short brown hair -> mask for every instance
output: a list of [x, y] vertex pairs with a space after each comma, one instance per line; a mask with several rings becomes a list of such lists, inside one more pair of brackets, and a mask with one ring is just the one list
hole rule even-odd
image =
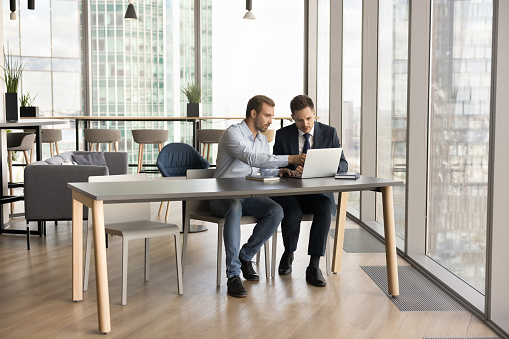
[[291, 101], [290, 103], [290, 107], [292, 115], [293, 115], [295, 111], [301, 110], [306, 108], [309, 107], [313, 112], [314, 108], [314, 105], [312, 99], [306, 95], [302, 94], [304, 95], [299, 95], [294, 97]]
[[273, 100], [266, 96], [262, 95], [257, 95], [253, 97], [248, 101], [248, 102], [246, 110], [246, 118], [250, 117], [250, 111], [254, 109], [259, 114], [261, 110], [264, 102], [265, 103], [271, 107], [275, 107], [275, 104]]

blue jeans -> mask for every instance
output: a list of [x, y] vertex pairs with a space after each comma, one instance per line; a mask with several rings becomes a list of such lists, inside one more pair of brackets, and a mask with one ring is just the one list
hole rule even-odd
[[[285, 215], [282, 208], [278, 203], [267, 197], [262, 198], [249, 198], [233, 199], [209, 200], [209, 205], [211, 212], [218, 216], [225, 218], [224, 228], [223, 233], [226, 256], [226, 272], [228, 279], [240, 274], [241, 263], [239, 257], [243, 260], [250, 261], [261, 247], [272, 235], [276, 230]], [[239, 251], [241, 234], [240, 227], [240, 219], [243, 215], [247, 215], [259, 218], [258, 222], [255, 226], [251, 235], [246, 244], [245, 243]]]

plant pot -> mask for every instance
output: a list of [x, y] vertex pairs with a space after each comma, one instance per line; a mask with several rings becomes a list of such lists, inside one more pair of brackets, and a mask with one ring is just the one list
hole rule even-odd
[[187, 106], [187, 117], [198, 117], [200, 116], [201, 104], [202, 103], [188, 103]]
[[39, 107], [35, 106], [27, 106], [25, 107], [20, 107], [20, 117], [38, 117], [39, 115]]
[[5, 117], [6, 121], [18, 121], [19, 119], [18, 100], [17, 93], [5, 93]]

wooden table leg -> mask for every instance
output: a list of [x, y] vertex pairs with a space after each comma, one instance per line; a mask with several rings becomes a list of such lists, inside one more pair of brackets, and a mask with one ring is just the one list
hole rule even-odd
[[72, 215], [72, 281], [73, 285], [72, 290], [72, 295], [73, 301], [81, 301], [83, 298], [83, 230], [83, 204], [74, 198], [74, 192], [73, 190]]
[[94, 246], [96, 278], [98, 315], [99, 327], [99, 331], [102, 333], [109, 333], [111, 330], [108, 281], [107, 270], [106, 249], [105, 238], [104, 217], [103, 202], [94, 200], [92, 203], [93, 229], [94, 239]]
[[333, 255], [332, 262], [332, 272], [336, 273], [340, 272], [341, 268], [342, 255], [343, 247], [344, 236], [346, 217], [346, 213], [348, 196], [348, 192], [340, 192], [338, 202], [336, 214], [336, 227], [335, 234]]
[[395, 296], [399, 296], [399, 289], [398, 274], [397, 259], [394, 218], [393, 197], [393, 193], [392, 186], [381, 187], [383, 203], [384, 226], [387, 270], [388, 290], [389, 295]]

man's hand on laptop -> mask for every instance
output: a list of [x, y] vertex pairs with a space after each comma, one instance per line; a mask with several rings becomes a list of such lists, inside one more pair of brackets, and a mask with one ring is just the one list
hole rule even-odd
[[278, 174], [280, 177], [285, 176], [298, 176], [302, 174], [303, 167], [301, 166], [299, 166], [295, 169], [297, 170], [291, 170], [287, 168], [284, 168], [280, 169]]
[[288, 158], [288, 162], [296, 166], [303, 166], [305, 162], [306, 156], [306, 154], [302, 153], [303, 154], [293, 155], [289, 155]]

